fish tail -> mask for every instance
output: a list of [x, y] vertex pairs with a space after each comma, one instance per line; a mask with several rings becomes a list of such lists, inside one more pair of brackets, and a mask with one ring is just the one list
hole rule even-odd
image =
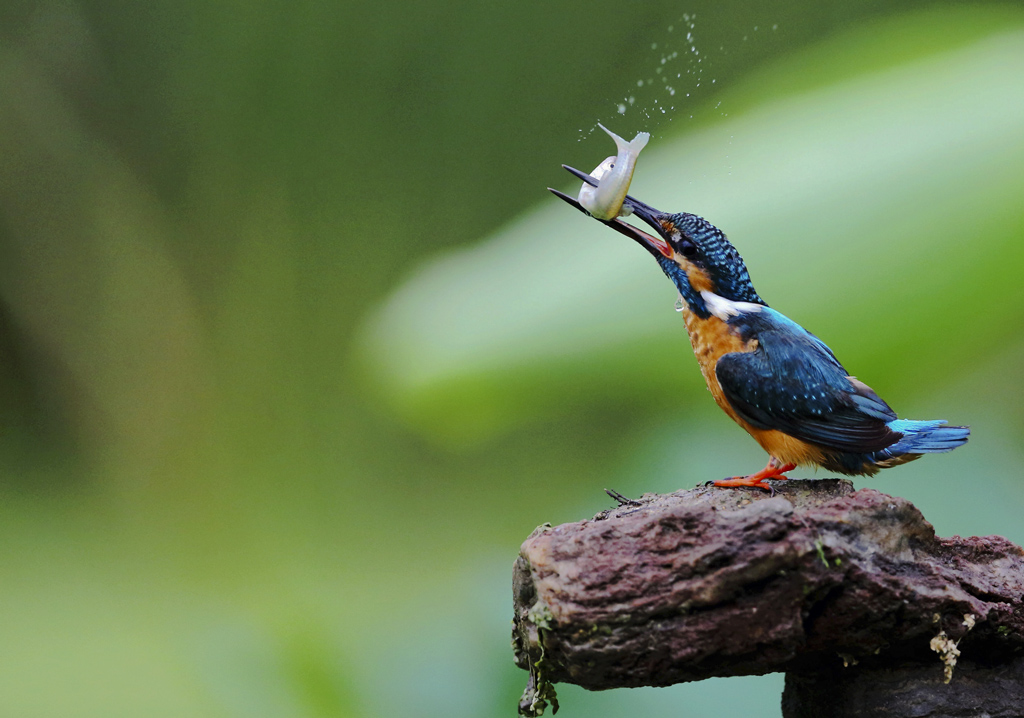
[[614, 141], [616, 145], [618, 157], [632, 156], [635, 157], [647, 144], [650, 138], [650, 134], [645, 132], [637, 133], [633, 140], [628, 141], [614, 133], [600, 123], [597, 123], [599, 127], [607, 133]]

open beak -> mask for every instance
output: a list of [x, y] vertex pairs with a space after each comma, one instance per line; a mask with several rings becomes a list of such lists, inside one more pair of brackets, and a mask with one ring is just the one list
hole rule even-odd
[[[673, 257], [673, 249], [664, 238], [649, 234], [617, 218], [609, 221], [598, 220], [620, 233], [632, 239], [656, 256]], [[628, 195], [624, 199], [624, 205], [630, 207], [633, 213], [661, 234], [665, 231], [658, 217], [665, 217], [665, 214]], [[592, 216], [576, 199], [552, 188], [548, 188], [552, 193], [588, 216]], [[567, 165], [562, 165], [565, 169], [586, 183], [596, 187], [599, 182], [588, 174]]]

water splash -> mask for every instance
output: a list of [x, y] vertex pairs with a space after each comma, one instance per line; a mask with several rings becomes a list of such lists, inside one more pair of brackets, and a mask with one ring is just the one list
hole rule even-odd
[[[693, 121], [698, 103], [710, 93], [715, 93], [720, 89], [715, 78], [710, 76], [710, 66], [716, 56], [728, 56], [744, 45], [778, 31], [779, 24], [752, 25], [745, 28], [745, 35], [734, 37], [731, 48], [721, 45], [716, 49], [702, 46], [696, 14], [684, 13], [676, 23], [666, 25], [663, 37], [654, 38], [641, 46], [640, 52], [646, 54], [641, 74], [627, 86], [627, 94], [617, 98], [609, 98], [612, 112], [598, 117], [599, 121], [630, 119], [632, 128], [654, 132], [667, 123], [672, 122], [679, 116]], [[597, 129], [597, 122], [590, 127], [580, 129], [577, 142], [587, 138]], [[728, 117], [728, 112], [720, 110], [721, 101], [714, 106], [722, 117]]]
[[[676, 22], [666, 26], [665, 36], [650, 42], [647, 69], [635, 82], [635, 94], [628, 94], [614, 100], [612, 106], [615, 115], [632, 118], [635, 125], [649, 130], [672, 120], [684, 104], [690, 104], [695, 96], [702, 84], [704, 66], [704, 54], [699, 48], [699, 41], [695, 14], [685, 13]], [[580, 130], [580, 140], [590, 136], [596, 127], [596, 123], [592, 128]]]

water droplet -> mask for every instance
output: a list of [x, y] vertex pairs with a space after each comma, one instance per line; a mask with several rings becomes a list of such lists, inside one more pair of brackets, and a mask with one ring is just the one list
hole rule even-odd
[[685, 308], [685, 302], [681, 294], [677, 298], [675, 304], [675, 311], [682, 312]]
[[657, 43], [652, 43], [651, 48], [652, 50], [657, 49]]
[[621, 115], [625, 114], [626, 110], [626, 105], [623, 103], [619, 103], [617, 106], [617, 110], [620, 115]]
[[667, 29], [668, 32], [673, 32], [675, 26], [669, 25]]
[[641, 79], [640, 78], [637, 82], [637, 86], [639, 87], [643, 87], [644, 81]]

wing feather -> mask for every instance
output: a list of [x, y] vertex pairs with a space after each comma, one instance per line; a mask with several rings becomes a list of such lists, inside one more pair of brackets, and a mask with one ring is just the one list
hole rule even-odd
[[726, 398], [741, 417], [757, 428], [778, 430], [802, 440], [825, 447], [848, 452], [868, 452], [880, 450], [894, 443], [902, 436], [888, 427], [887, 423], [896, 418], [896, 413], [865, 384], [850, 376], [824, 343], [777, 312], [764, 307], [762, 311], [732, 320], [758, 339], [758, 346], [753, 352], [725, 354], [716, 365], [716, 375]]

